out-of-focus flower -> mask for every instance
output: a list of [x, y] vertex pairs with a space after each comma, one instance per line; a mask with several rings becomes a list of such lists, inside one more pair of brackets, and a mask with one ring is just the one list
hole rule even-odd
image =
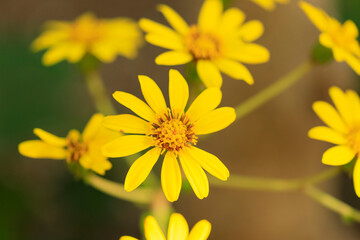
[[[167, 237], [165, 237], [156, 220], [153, 216], [148, 216], [145, 218], [144, 225], [145, 239], [148, 240], [207, 240], [210, 234], [211, 230], [211, 224], [206, 220], [202, 220], [196, 223], [189, 233], [189, 228], [186, 220], [181, 214], [177, 213], [173, 213], [170, 218], [168, 229]], [[136, 240], [138, 239], [128, 236], [124, 236], [119, 239], [122, 240]]]
[[86, 13], [77, 18], [74, 22], [60, 21], [48, 21], [45, 25], [45, 30], [32, 44], [32, 48], [36, 51], [47, 49], [43, 57], [43, 65], [52, 65], [64, 60], [74, 63], [78, 62], [87, 54], [91, 54], [101, 61], [106, 63], [114, 61], [117, 55], [121, 55], [127, 58], [136, 58], [138, 49], [143, 44], [142, 35], [138, 27], [137, 23], [130, 19], [126, 18], [102, 19], [97, 19], [92, 13]]
[[277, 3], [281, 4], [285, 4], [289, 3], [290, 0], [250, 0], [252, 1], [260, 6], [266, 10], [271, 11], [273, 11], [275, 8]]
[[57, 159], [61, 160], [65, 158], [68, 163], [80, 163], [81, 166], [87, 169], [90, 169], [99, 174], [104, 175], [106, 170], [111, 169], [112, 165], [101, 152], [101, 147], [106, 143], [118, 137], [120, 135], [103, 127], [102, 122], [105, 117], [101, 114], [94, 114], [81, 135], [78, 130], [71, 130], [65, 138], [58, 137], [41, 129], [37, 128], [34, 129], [34, 134], [38, 136], [41, 140], [33, 140], [25, 141], [19, 144], [19, 152], [26, 157], [44, 159]]
[[205, 0], [198, 17], [198, 23], [190, 26], [172, 9], [165, 5], [159, 5], [158, 9], [165, 17], [173, 29], [148, 19], [141, 19], [139, 23], [141, 28], [147, 33], [145, 39], [151, 44], [168, 49], [168, 51], [159, 55], [155, 60], [156, 64], [161, 65], [180, 65], [185, 64], [191, 61], [195, 61], [198, 75], [207, 87], [221, 87], [222, 83], [222, 78], [220, 71], [235, 79], [245, 80], [248, 84], [253, 84], [254, 80], [250, 72], [242, 63], [253, 64], [263, 63], [269, 60], [269, 53], [267, 49], [260, 45], [252, 43], [262, 35], [264, 30], [263, 24], [259, 21], [255, 20], [244, 23], [245, 19], [245, 14], [237, 8], [231, 8], [223, 12], [223, 4], [221, 0]]
[[300, 4], [301, 7], [313, 23], [321, 32], [319, 39], [320, 43], [324, 46], [328, 48], [332, 49], [333, 54], [334, 58], [337, 62], [341, 62], [345, 61], [359, 76], [360, 74], [360, 48], [358, 40], [358, 28], [352, 20], [348, 20], [343, 24], [331, 17], [325, 12], [321, 9], [315, 7], [308, 3], [301, 1]]
[[182, 179], [178, 159], [182, 166], [184, 172], [198, 198], [202, 199], [208, 196], [209, 186], [207, 177], [203, 169], [221, 180], [226, 180], [229, 176], [229, 171], [217, 157], [194, 146], [197, 142], [198, 136], [215, 132], [225, 128], [233, 122], [236, 117], [234, 108], [228, 107], [215, 108], [220, 104], [222, 96], [221, 91], [217, 88], [208, 88], [199, 95], [186, 111], [185, 110], [188, 101], [189, 93], [187, 82], [177, 70], [169, 70], [169, 90], [170, 108], [167, 107], [163, 94], [155, 82], [147, 76], [139, 76], [142, 93], [147, 103], [128, 93], [117, 91], [112, 95], [118, 102], [128, 108], [141, 117], [125, 114], [106, 117], [104, 121], [105, 126], [116, 131], [132, 134], [123, 136], [107, 144], [102, 148], [103, 154], [109, 157], [123, 157], [134, 154], [143, 150], [150, 148], [147, 152], [135, 161], [131, 167], [125, 179], [125, 191], [131, 191], [137, 188], [147, 177], [161, 154], [165, 154], [161, 172], [161, 181], [164, 194], [169, 201], [176, 201], [180, 194]]
[[330, 96], [335, 105], [336, 109], [326, 102], [322, 101], [318, 101], [313, 104], [313, 109], [319, 117], [327, 126], [319, 126], [311, 129], [308, 134], [310, 138], [328, 142], [337, 145], [328, 149], [323, 155], [322, 160], [324, 164], [335, 166], [345, 165], [355, 158], [357, 158], [353, 172], [353, 180], [356, 194], [360, 197], [360, 162], [358, 159], [360, 152], [360, 100], [358, 94], [350, 89], [344, 92], [337, 87], [330, 87], [329, 92]]

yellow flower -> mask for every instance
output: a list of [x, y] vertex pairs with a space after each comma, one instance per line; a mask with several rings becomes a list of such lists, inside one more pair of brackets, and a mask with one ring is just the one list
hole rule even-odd
[[357, 42], [358, 33], [358, 29], [354, 22], [348, 19], [344, 24], [329, 16], [321, 9], [315, 7], [301, 0], [300, 5], [301, 7], [313, 23], [321, 32], [319, 39], [320, 43], [324, 46], [332, 49], [333, 54], [334, 58], [337, 62], [341, 62], [345, 61], [359, 76], [360, 74], [360, 48], [358, 40]]
[[335, 166], [345, 165], [356, 157], [355, 167], [353, 173], [353, 180], [356, 193], [360, 198], [360, 162], [358, 159], [360, 155], [360, 100], [358, 94], [350, 89], [344, 92], [337, 87], [330, 87], [329, 92], [330, 96], [335, 105], [336, 109], [326, 102], [318, 101], [313, 104], [313, 109], [319, 117], [328, 127], [322, 126], [315, 127], [310, 130], [308, 134], [310, 138], [336, 144], [337, 146], [332, 147], [323, 154], [322, 161], [325, 164]]
[[266, 10], [271, 11], [275, 9], [276, 3], [282, 4], [286, 4], [289, 3], [290, 0], [250, 0], [252, 1], [260, 6]]
[[130, 19], [126, 18], [104, 19], [97, 19], [92, 13], [86, 13], [77, 18], [74, 22], [60, 21], [50, 21], [45, 24], [45, 31], [32, 43], [32, 48], [36, 51], [48, 49], [43, 57], [43, 65], [53, 65], [63, 60], [67, 60], [72, 63], [79, 62], [87, 53], [97, 57], [100, 61], [107, 62], [113, 62], [118, 54], [128, 58], [132, 58], [136, 57], [138, 49], [142, 43], [142, 38], [141, 33], [136, 23]]
[[[156, 220], [153, 216], [148, 216], [145, 218], [144, 225], [145, 239], [148, 240], [207, 240], [210, 234], [211, 228], [211, 224], [206, 220], [202, 220], [196, 223], [189, 233], [189, 228], [186, 220], [181, 214], [177, 213], [173, 213], [170, 218], [167, 236], [166, 239]], [[136, 240], [138, 239], [128, 236], [123, 236], [118, 240]]]
[[90, 169], [99, 174], [104, 175], [106, 170], [111, 169], [112, 165], [101, 152], [101, 147], [105, 144], [119, 136], [118, 134], [103, 127], [102, 122], [104, 118], [103, 114], [94, 114], [81, 135], [78, 130], [71, 130], [65, 138], [58, 137], [41, 129], [37, 128], [34, 129], [34, 134], [38, 136], [41, 140], [31, 140], [23, 142], [19, 144], [19, 152], [26, 157], [34, 158], [59, 159], [59, 160], [66, 159], [67, 162], [72, 163], [80, 163], [81, 166], [87, 169]]
[[142, 93], [147, 103], [128, 93], [117, 91], [112, 95], [118, 102], [128, 108], [142, 118], [127, 114], [105, 117], [104, 126], [117, 131], [132, 134], [120, 137], [102, 148], [103, 154], [109, 157], [124, 157], [151, 148], [133, 163], [125, 179], [125, 191], [131, 191], [137, 188], [146, 178], [161, 154], [165, 154], [162, 166], [161, 177], [161, 183], [166, 198], [170, 201], [177, 201], [181, 189], [182, 181], [178, 158], [182, 166], [184, 172], [198, 198], [202, 199], [208, 196], [209, 186], [207, 177], [203, 169], [221, 180], [226, 180], [229, 176], [229, 171], [217, 157], [194, 146], [197, 142], [197, 136], [216, 132], [230, 125], [236, 119], [235, 110], [230, 107], [215, 108], [220, 104], [222, 96], [220, 89], [216, 88], [208, 88], [199, 95], [186, 111], [185, 110], [188, 101], [189, 91], [186, 81], [177, 70], [169, 70], [169, 90], [170, 108], [167, 107], [163, 94], [155, 82], [147, 76], [139, 76]]
[[141, 19], [139, 23], [141, 28], [147, 33], [146, 39], [149, 43], [171, 50], [157, 56], [155, 60], [156, 64], [161, 65], [181, 65], [194, 60], [196, 63], [197, 72], [200, 78], [207, 87], [221, 87], [222, 83], [222, 79], [220, 71], [235, 79], [245, 80], [248, 84], [253, 84], [254, 80], [248, 69], [241, 63], [254, 64], [263, 63], [269, 61], [269, 53], [267, 49], [257, 44], [251, 43], [259, 38], [263, 33], [264, 27], [260, 21], [255, 20], [244, 23], [245, 18], [245, 14], [237, 8], [231, 8], [223, 12], [223, 5], [221, 0], [205, 0], [200, 12], [198, 19], [198, 23], [190, 26], [172, 9], [165, 5], [159, 5], [158, 9], [165, 17], [173, 29], [148, 19]]

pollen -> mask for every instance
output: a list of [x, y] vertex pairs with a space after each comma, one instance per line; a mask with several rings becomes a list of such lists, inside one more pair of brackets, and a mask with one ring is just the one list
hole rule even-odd
[[86, 143], [79, 141], [79, 139], [71, 137], [68, 137], [67, 140], [67, 148], [69, 152], [69, 153], [66, 160], [68, 161], [66, 162], [79, 162], [79, 161], [81, 157], [82, 156], [88, 152], [88, 146]]
[[185, 44], [187, 48], [192, 54], [195, 59], [213, 59], [218, 57], [221, 56], [221, 55], [223, 51], [223, 47], [221, 39], [216, 35], [212, 33], [208, 32], [201, 32], [197, 26], [193, 25], [190, 29], [189, 33], [188, 34], [185, 38]]

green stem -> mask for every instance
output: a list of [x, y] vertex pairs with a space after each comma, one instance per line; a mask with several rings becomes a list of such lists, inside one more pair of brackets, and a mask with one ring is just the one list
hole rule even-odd
[[325, 207], [335, 212], [348, 219], [353, 220], [360, 223], [360, 211], [351, 207], [351, 206], [321, 190], [311, 185], [309, 185], [304, 188], [304, 193]]
[[341, 172], [341, 168], [331, 168], [318, 174], [306, 178], [294, 179], [291, 180], [287, 179], [265, 178], [259, 178], [247, 176], [243, 176], [237, 175], [232, 174], [228, 180], [224, 182], [214, 179], [210, 179], [210, 183], [215, 186], [228, 188], [243, 189], [278, 192], [299, 190], [300, 189], [307, 185], [319, 183], [331, 178], [337, 175]]
[[311, 61], [306, 61], [291, 72], [287, 75], [281, 78], [271, 85], [237, 106], [235, 109], [236, 110], [237, 120], [240, 119], [255, 110], [262, 105], [273, 98], [278, 95], [298, 81], [302, 77], [311, 70], [314, 65]]
[[166, 233], [168, 227], [170, 216], [174, 211], [171, 204], [165, 197], [161, 189], [154, 194], [153, 200], [151, 204], [151, 215], [156, 218], [159, 225], [163, 232]]

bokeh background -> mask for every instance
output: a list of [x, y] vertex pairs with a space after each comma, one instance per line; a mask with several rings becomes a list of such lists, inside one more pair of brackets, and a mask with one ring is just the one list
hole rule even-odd
[[[0, 0], [0, 240], [46, 240], [93, 240], [116, 239], [125, 234], [140, 237], [139, 221], [142, 211], [130, 203], [109, 197], [74, 179], [68, 171], [64, 161], [28, 159], [19, 155], [16, 145], [21, 141], [35, 138], [31, 131], [35, 127], [40, 127], [60, 136], [65, 136], [68, 130], [73, 128], [81, 130], [95, 109], [81, 76], [76, 67], [64, 62], [51, 67], [41, 66], [41, 53], [33, 54], [29, 48], [31, 41], [40, 33], [42, 22], [52, 19], [71, 20], [84, 12], [91, 11], [100, 17], [128, 16], [137, 19], [147, 17], [164, 23], [162, 16], [155, 10], [159, 0], [30, 0]], [[344, 64], [335, 63], [316, 69], [290, 89], [248, 116], [212, 137], [200, 142], [200, 146], [220, 157], [233, 173], [267, 177], [295, 178], [314, 174], [327, 168], [320, 161], [322, 153], [329, 145], [307, 138], [307, 130], [320, 123], [311, 109], [312, 102], [320, 99], [329, 100], [327, 89], [332, 85], [358, 90], [358, 77]], [[360, 238], [360, 225], [345, 222], [336, 214], [324, 208], [298, 192], [278, 193], [232, 190], [212, 187], [208, 198], [200, 202], [194, 194], [182, 195], [175, 205], [176, 210], [184, 215], [191, 226], [200, 219], [208, 219], [213, 227], [210, 239], [278, 240], [283, 239], [299, 240], [338, 239], [354, 240]], [[269, 63], [249, 67], [255, 78], [255, 85], [251, 86], [225, 77], [223, 88], [224, 95], [222, 105], [234, 106], [270, 84], [308, 58], [310, 49], [317, 38], [318, 32], [297, 6], [296, 0], [285, 6], [280, 5], [274, 12], [267, 12], [248, 0], [233, 0], [232, 5], [240, 8], [246, 12], [248, 19], [261, 19], [265, 26], [265, 33], [259, 42], [269, 48], [272, 56]], [[110, 94], [116, 90], [123, 90], [140, 96], [137, 74], [145, 74], [156, 80], [163, 89], [167, 89], [169, 68], [155, 65], [154, 57], [163, 50], [146, 44], [141, 50], [137, 59], [129, 60], [119, 57], [113, 64], [103, 65], [101, 70]], [[307, 0], [341, 19], [353, 19], [360, 27], [360, 0]], [[360, 208], [360, 200], [355, 197], [351, 179], [344, 175], [321, 185], [322, 188], [356, 207]], [[172, 0], [160, 2], [171, 5], [190, 23], [195, 22], [202, 0]], [[112, 170], [108, 172], [108, 178], [122, 183], [128, 168], [121, 159], [116, 159]], [[117, 104], [118, 111], [126, 110]]]

